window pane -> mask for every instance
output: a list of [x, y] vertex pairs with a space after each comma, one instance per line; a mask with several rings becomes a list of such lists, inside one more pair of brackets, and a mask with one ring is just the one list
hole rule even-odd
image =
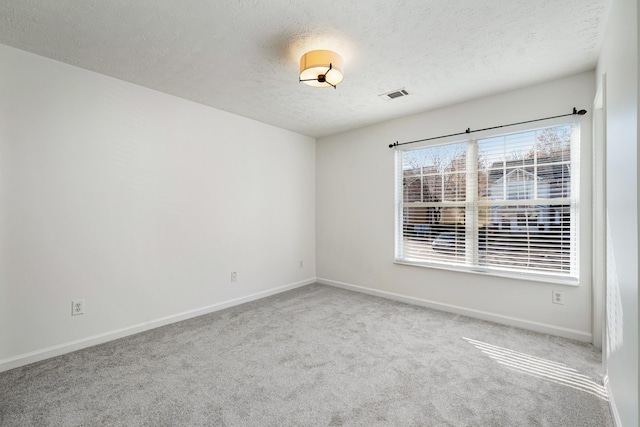
[[479, 229], [479, 265], [500, 267], [504, 269], [527, 270], [534, 270], [568, 274], [571, 266], [570, 248], [570, 226], [571, 218], [569, 206], [559, 205], [545, 205], [541, 206], [525, 205], [511, 205], [507, 206], [489, 206], [490, 220], [489, 224]]
[[444, 187], [443, 200], [448, 201], [464, 201], [466, 197], [466, 173], [451, 173], [447, 174], [443, 177], [444, 181]]
[[405, 203], [416, 202], [421, 202], [421, 176], [410, 176], [404, 178], [403, 183], [403, 198]]
[[568, 164], [548, 164], [538, 166], [539, 185], [539, 194], [546, 195], [540, 197], [557, 198], [565, 198], [570, 197], [570, 192], [571, 182], [569, 168]]
[[402, 245], [405, 259], [410, 260], [427, 260], [441, 262], [461, 264], [465, 262], [465, 242], [464, 207], [448, 207], [446, 208], [415, 208], [410, 211], [410, 220], [404, 225], [405, 229]]
[[428, 202], [442, 202], [443, 180], [443, 176], [438, 174], [439, 175], [428, 175], [424, 176], [423, 187], [423, 201]]
[[536, 134], [536, 152], [539, 163], [570, 162], [571, 132], [571, 126], [567, 125], [538, 130]]
[[534, 196], [535, 174], [533, 167], [518, 167], [516, 168], [505, 168], [505, 173], [501, 179], [500, 179], [491, 185], [494, 186], [505, 187], [500, 189], [500, 195], [504, 196], [506, 190], [506, 200], [523, 200], [532, 199]]
[[486, 139], [479, 141], [479, 190], [482, 190], [483, 182], [491, 200], [521, 200], [547, 198], [563, 198], [570, 197], [570, 150], [571, 126], [565, 125], [535, 131]]

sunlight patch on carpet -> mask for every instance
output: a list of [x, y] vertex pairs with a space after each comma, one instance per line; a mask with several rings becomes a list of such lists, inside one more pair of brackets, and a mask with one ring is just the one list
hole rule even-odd
[[461, 337], [465, 340], [497, 362], [512, 370], [529, 375], [591, 394], [603, 400], [608, 401], [607, 391], [603, 385], [599, 384], [586, 375], [581, 374], [576, 370], [560, 363], [540, 358], [505, 348], [464, 337]]

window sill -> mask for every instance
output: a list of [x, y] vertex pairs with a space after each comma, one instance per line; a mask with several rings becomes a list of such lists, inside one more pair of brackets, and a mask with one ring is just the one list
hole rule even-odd
[[429, 268], [450, 271], [465, 273], [471, 273], [477, 275], [499, 277], [520, 280], [569, 286], [574, 287], [579, 286], [579, 279], [575, 277], [565, 277], [549, 276], [534, 274], [514, 273], [507, 271], [503, 271], [495, 269], [490, 269], [479, 267], [454, 266], [446, 264], [434, 263], [416, 262], [408, 260], [396, 259], [394, 263], [400, 265], [404, 265], [416, 267]]

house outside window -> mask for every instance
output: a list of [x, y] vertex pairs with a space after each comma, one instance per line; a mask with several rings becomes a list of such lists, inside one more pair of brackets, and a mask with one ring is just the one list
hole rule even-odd
[[397, 196], [396, 262], [433, 267], [441, 267], [575, 283], [578, 278], [578, 218], [579, 124], [571, 122], [500, 135], [397, 151]]

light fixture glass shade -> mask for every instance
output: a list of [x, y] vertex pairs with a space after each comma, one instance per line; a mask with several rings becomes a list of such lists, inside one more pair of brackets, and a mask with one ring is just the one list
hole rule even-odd
[[315, 50], [305, 53], [300, 60], [300, 80], [308, 85], [316, 87], [334, 87], [343, 80], [343, 61], [339, 54], [332, 51], [324, 50]]

